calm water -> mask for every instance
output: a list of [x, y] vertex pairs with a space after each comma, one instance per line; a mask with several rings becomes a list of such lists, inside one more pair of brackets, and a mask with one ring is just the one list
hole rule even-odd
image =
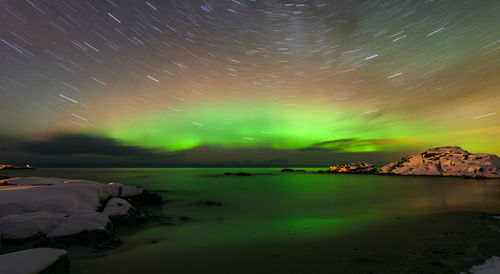
[[[466, 225], [462, 215], [468, 212], [500, 212], [500, 180], [483, 180], [431, 177], [399, 177], [385, 176], [282, 173], [277, 168], [235, 169], [39, 169], [31, 171], [8, 171], [0, 175], [38, 176], [88, 179], [105, 183], [113, 181], [159, 191], [168, 204], [153, 209], [165, 216], [177, 217], [186, 216], [193, 220], [181, 225], [168, 225], [164, 223], [155, 223], [133, 228], [118, 227], [118, 235], [126, 243], [118, 249], [98, 253], [82, 248], [71, 249], [72, 273], [129, 273], [292, 273], [362, 273], [375, 267], [364, 261], [374, 258], [379, 270], [389, 261], [408, 259], [408, 253], [415, 249], [423, 248], [423, 241], [443, 230]], [[248, 177], [213, 176], [238, 171], [256, 174]], [[201, 200], [222, 201], [222, 206], [199, 206]]]

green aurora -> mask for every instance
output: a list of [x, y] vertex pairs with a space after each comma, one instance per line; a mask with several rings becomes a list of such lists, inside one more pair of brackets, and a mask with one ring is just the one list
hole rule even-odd
[[[487, 128], [458, 132], [449, 127], [433, 127], [427, 120], [414, 122], [398, 118], [399, 113], [393, 111], [389, 113], [367, 112], [351, 109], [332, 110], [332, 106], [305, 104], [307, 106], [278, 104], [274, 102], [240, 102], [218, 106], [207, 104], [189, 107], [180, 113], [170, 109], [149, 113], [124, 122], [106, 126], [105, 130], [93, 132], [94, 134], [114, 139], [125, 145], [131, 145], [172, 151], [190, 149], [201, 145], [228, 148], [317, 149], [330, 149], [343, 152], [367, 152], [421, 149], [430, 146], [456, 144], [475, 151], [491, 151], [491, 144], [486, 144], [485, 140], [493, 141], [499, 128]], [[433, 129], [432, 134], [426, 133], [424, 129]]]

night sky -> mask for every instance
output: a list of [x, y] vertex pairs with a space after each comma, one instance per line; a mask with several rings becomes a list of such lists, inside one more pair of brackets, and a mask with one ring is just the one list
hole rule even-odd
[[0, 161], [55, 166], [73, 165], [120, 166], [177, 166], [222, 165], [261, 166], [316, 165], [345, 160], [385, 161], [406, 152], [444, 145], [458, 145], [473, 152], [500, 153], [500, 26], [500, 0], [329, 1], [227, 0], [208, 1], [184, 0], [173, 1], [81, 0], [52, 1], [22, 0], [0, 0]]

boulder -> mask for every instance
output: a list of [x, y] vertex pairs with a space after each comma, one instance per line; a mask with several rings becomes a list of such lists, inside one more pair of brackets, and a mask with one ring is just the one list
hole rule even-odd
[[[56, 179], [52, 185], [46, 183], [45, 178], [40, 178], [39, 185], [26, 186], [25, 181], [8, 179], [10, 183], [21, 183], [18, 188], [12, 188], [0, 191], [0, 217], [12, 214], [39, 212], [64, 213], [69, 214], [80, 211], [96, 211], [104, 201], [108, 200], [112, 195], [111, 191], [104, 185], [95, 182], [75, 180], [71, 180], [60, 183]], [[6, 210], [11, 209], [12, 211]]]
[[97, 212], [77, 212], [65, 219], [51, 230], [46, 236], [57, 242], [63, 242], [66, 244], [71, 244], [90, 245], [113, 239], [114, 233], [113, 226], [110, 220], [105, 214]]
[[139, 195], [144, 192], [144, 188], [137, 187], [127, 186], [120, 183], [112, 182], [107, 184], [108, 188], [112, 191], [113, 195], [113, 197], [129, 197]]
[[156, 193], [152, 193], [142, 188], [138, 187], [128, 186], [120, 184], [120, 183], [113, 182], [108, 184], [107, 183], [108, 188], [112, 191], [113, 197], [117, 197], [122, 198], [135, 205], [155, 205], [162, 204], [163, 200], [161, 196]]
[[142, 188], [125, 186], [118, 183], [105, 184], [84, 180], [71, 180], [55, 178], [20, 177], [0, 180], [0, 239], [8, 241], [17, 241], [28, 240], [38, 237], [43, 237], [41, 242], [42, 246], [62, 246], [71, 244], [94, 245], [102, 243], [111, 243], [115, 246], [115, 242], [112, 220], [118, 223], [137, 223], [151, 220], [154, 216], [148, 214], [130, 204], [154, 204], [163, 203], [160, 195], [146, 191]]
[[338, 165], [332, 166], [329, 168], [329, 172], [332, 173], [352, 173], [356, 174], [363, 173], [373, 173], [376, 171], [376, 167], [372, 164], [362, 163], [345, 163]]
[[137, 206], [148, 205], [160, 205], [164, 202], [163, 201], [162, 197], [158, 194], [156, 193], [152, 193], [146, 190], [144, 190], [139, 194], [131, 196], [120, 196], [125, 199], [132, 204]]
[[66, 218], [65, 214], [60, 213], [38, 212], [31, 212], [33, 213], [19, 214], [13, 214], [2, 217], [0, 217], [0, 234], [4, 240], [17, 240], [28, 239], [46, 235], [60, 223], [64, 221]]
[[66, 250], [47, 248], [36, 248], [0, 255], [0, 273], [19, 274], [32, 274], [36, 273], [41, 274], [63, 274], [68, 273], [69, 267], [69, 262]]
[[404, 156], [400, 161], [389, 164], [381, 168], [379, 173], [383, 174], [400, 175], [423, 175], [446, 176], [457, 176], [477, 178], [500, 178], [500, 158], [494, 154], [474, 153], [470, 153], [456, 146], [448, 146], [429, 149], [420, 154]]
[[113, 198], [107, 203], [102, 213], [108, 216], [114, 223], [125, 224], [134, 224], [144, 222], [149, 220], [147, 214], [141, 210], [133, 206], [127, 201], [123, 199], [119, 198]]

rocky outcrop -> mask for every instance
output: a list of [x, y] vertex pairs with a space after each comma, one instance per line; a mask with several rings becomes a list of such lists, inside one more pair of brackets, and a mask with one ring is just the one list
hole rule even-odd
[[128, 202], [137, 206], [146, 205], [158, 205], [163, 203], [163, 199], [159, 194], [150, 192], [149, 191], [139, 187], [135, 187], [123, 185], [119, 183], [112, 182], [112, 183], [107, 184], [108, 188], [113, 192], [113, 197], [119, 197], [124, 199], [128, 201]]
[[32, 274], [34, 273], [45, 274], [63, 274], [68, 273], [70, 263], [69, 262], [66, 250], [47, 248], [36, 248], [0, 255], [0, 273]]
[[237, 173], [230, 172], [226, 172], [222, 175], [227, 176], [251, 176], [251, 174], [250, 173], [242, 172], [235, 172]]
[[128, 202], [134, 200], [145, 203], [161, 203], [162, 199], [158, 194], [150, 193], [141, 188], [125, 186], [117, 183], [108, 185], [86, 180], [71, 180], [55, 178], [19, 177], [0, 181], [0, 239], [14, 241], [43, 237], [43, 242], [50, 243], [49, 246], [61, 246], [60, 243], [66, 244], [97, 245], [103, 242], [115, 241], [113, 222], [120, 223], [137, 223], [152, 219], [144, 212]]
[[402, 175], [423, 175], [446, 176], [457, 176], [477, 178], [500, 178], [500, 159], [497, 155], [478, 153], [470, 153], [456, 146], [431, 148], [420, 154], [403, 157], [400, 161], [389, 164], [381, 168], [379, 174]]
[[102, 213], [108, 216], [114, 223], [119, 224], [133, 224], [142, 223], [147, 221], [152, 218], [147, 213], [136, 207], [130, 204], [128, 201], [121, 198], [112, 198], [106, 205]]
[[346, 163], [342, 164], [329, 167], [329, 172], [332, 173], [373, 173], [376, 171], [376, 167], [372, 164], [362, 163]]
[[280, 171], [282, 172], [305, 172], [305, 170], [303, 169], [298, 169], [298, 170], [287, 168], [285, 168]]

